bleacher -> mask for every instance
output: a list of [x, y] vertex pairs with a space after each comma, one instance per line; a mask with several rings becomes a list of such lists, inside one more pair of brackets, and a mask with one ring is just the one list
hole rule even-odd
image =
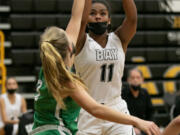
[[[159, 124], [167, 123], [169, 119], [169, 108], [173, 100], [165, 97], [169, 95], [173, 97], [176, 91], [180, 90], [180, 33], [177, 31], [180, 30], [180, 13], [173, 10], [171, 5], [173, 0], [135, 0], [138, 11], [138, 25], [137, 32], [130, 44], [126, 56], [126, 62], [123, 80], [124, 84], [126, 84], [127, 69], [137, 66], [142, 71], [145, 78], [145, 86], [152, 97], [153, 104], [156, 109], [155, 118], [159, 120]], [[20, 91], [27, 99], [29, 108], [33, 108], [33, 94], [35, 91], [35, 87], [37, 79], [37, 75], [41, 65], [38, 48], [39, 36], [45, 27], [54, 25], [65, 28], [70, 17], [72, 2], [72, 0], [0, 0], [0, 12], [1, 16], [0, 21], [0, 28], [5, 33], [6, 39], [5, 45], [6, 55], [5, 61], [7, 69], [7, 76], [16, 76], [16, 77], [20, 85]], [[114, 29], [121, 24], [124, 17], [124, 14], [121, 0], [108, 0], [112, 7], [112, 28]]]

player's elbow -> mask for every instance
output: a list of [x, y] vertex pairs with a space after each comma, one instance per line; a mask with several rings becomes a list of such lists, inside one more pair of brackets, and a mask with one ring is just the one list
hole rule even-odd
[[95, 106], [91, 111], [91, 115], [93, 115], [95, 117], [103, 119], [103, 105], [99, 104]]
[[136, 16], [129, 18], [129, 22], [133, 25], [137, 26], [137, 21], [138, 21]]
[[132, 26], [132, 30], [133, 30], [135, 34], [137, 30], [137, 18], [136, 20], [135, 18], [130, 21], [130, 22]]
[[129, 24], [133, 25], [137, 25], [138, 21], [138, 19], [137, 14], [133, 14], [133, 15], [126, 16], [126, 19]]

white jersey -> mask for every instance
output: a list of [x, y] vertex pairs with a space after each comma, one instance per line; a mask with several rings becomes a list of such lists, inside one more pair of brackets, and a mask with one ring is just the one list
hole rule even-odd
[[97, 101], [100, 103], [106, 103], [121, 95], [121, 91], [122, 81], [121, 81], [123, 74], [125, 58], [125, 54], [122, 47], [122, 44], [118, 36], [114, 33], [110, 33], [108, 37], [108, 40], [105, 48], [103, 48], [94, 40], [87, 34], [87, 36], [84, 47], [83, 48], [79, 54], [75, 57], [75, 66], [76, 72], [81, 78], [85, 83], [87, 85], [89, 94]]
[[22, 99], [21, 95], [20, 95], [16, 93], [15, 96], [16, 96], [15, 103], [13, 104], [11, 104], [8, 98], [8, 96], [5, 92], [5, 94], [1, 95], [1, 98], [3, 98], [5, 105], [5, 111], [7, 115], [7, 118], [10, 119], [14, 119], [18, 118], [21, 114], [21, 111]]

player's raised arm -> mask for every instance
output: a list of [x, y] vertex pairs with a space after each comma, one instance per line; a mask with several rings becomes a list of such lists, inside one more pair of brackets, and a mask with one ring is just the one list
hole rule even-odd
[[125, 13], [125, 18], [121, 26], [119, 26], [115, 32], [117, 34], [121, 41], [123, 46], [124, 51], [126, 52], [126, 51], [128, 44], [131, 40], [135, 34], [136, 33], [137, 23], [137, 11], [136, 6], [134, 2], [134, 0], [122, 0], [123, 6]]
[[74, 0], [73, 4], [72, 9], [71, 17], [66, 29], [67, 34], [70, 39], [74, 44], [74, 45], [76, 44], [80, 29], [82, 17], [84, 7], [85, 1], [86, 0]]

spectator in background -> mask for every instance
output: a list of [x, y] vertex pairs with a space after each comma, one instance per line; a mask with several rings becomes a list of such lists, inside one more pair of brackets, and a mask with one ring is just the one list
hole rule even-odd
[[[143, 83], [144, 79], [142, 75], [141, 71], [137, 70], [139, 69], [134, 68], [134, 69], [129, 70], [128, 74], [128, 78], [127, 79], [128, 84], [127, 88], [123, 88], [122, 93], [122, 97], [127, 103], [128, 108], [130, 112], [130, 114], [145, 120], [152, 120], [152, 116], [154, 111], [152, 105], [150, 97], [146, 90], [143, 88], [141, 88], [141, 84]], [[139, 129], [135, 128], [135, 131], [137, 135], [139, 135], [143, 134]]]
[[8, 78], [6, 82], [6, 93], [2, 95], [1, 94], [0, 103], [2, 119], [4, 123], [4, 125], [5, 135], [16, 135], [18, 127], [19, 120], [18, 118], [21, 114], [26, 112], [27, 108], [26, 107], [26, 103], [24, 99], [21, 95], [16, 93], [18, 89], [18, 85], [16, 80], [14, 79], [16, 78]]

